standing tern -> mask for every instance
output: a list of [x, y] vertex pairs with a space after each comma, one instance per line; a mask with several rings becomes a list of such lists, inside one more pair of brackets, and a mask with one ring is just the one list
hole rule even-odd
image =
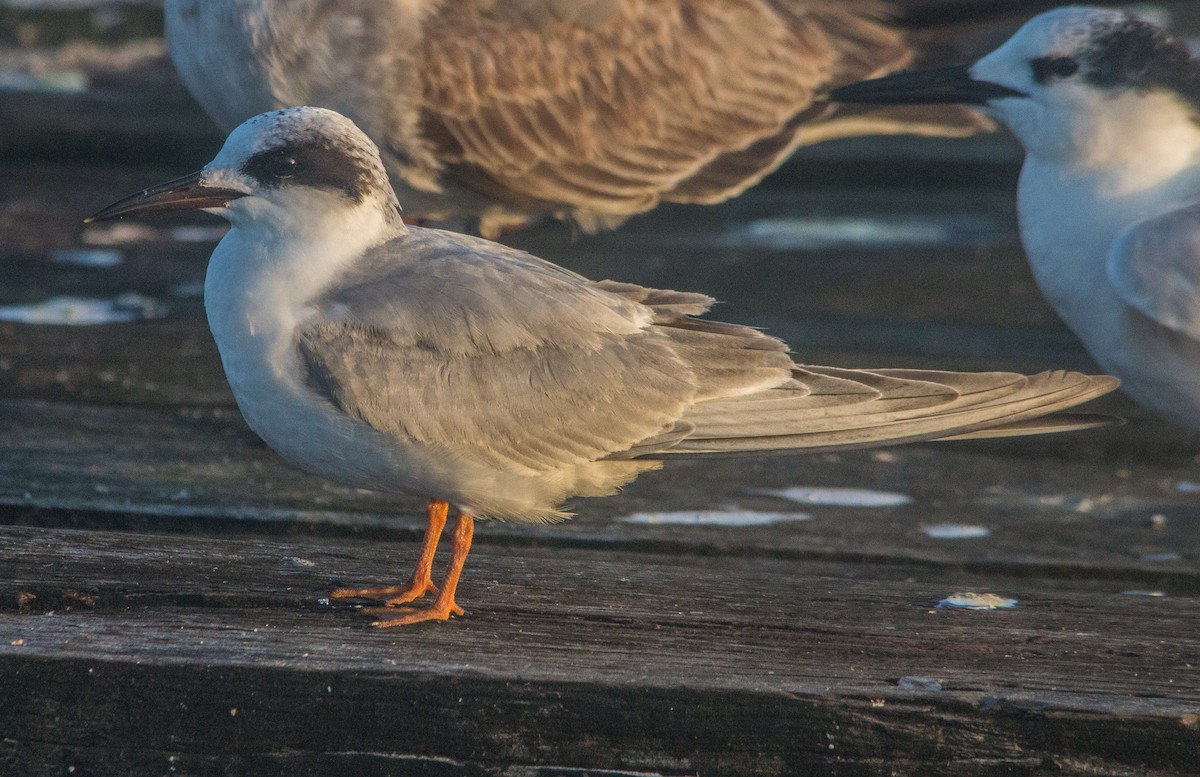
[[1137, 401], [1175, 423], [1200, 432], [1200, 63], [1183, 43], [1152, 24], [1113, 10], [1070, 6], [1035, 17], [1001, 47], [970, 66], [904, 73], [835, 90], [833, 99], [869, 103], [961, 102], [981, 106], [1010, 127], [1027, 152], [1019, 183], [1018, 208], [1022, 240], [1040, 290], [1104, 370], [1121, 378], [1123, 388]]
[[741, 193], [779, 165], [798, 146], [834, 138], [885, 132], [964, 135], [988, 125], [979, 114], [956, 108], [865, 115], [812, 100], [831, 87], [897, 70], [912, 62], [912, 46], [889, 19], [891, 5], [878, 0], [235, 0], [165, 0], [166, 37], [172, 59], [193, 96], [226, 132], [257, 113], [297, 105], [325, 106], [349, 116], [376, 142], [409, 216], [466, 223], [490, 238], [506, 226], [551, 213], [571, 218], [587, 231], [603, 228], [664, 202], [711, 204]]
[[[702, 294], [645, 288], [615, 281], [595, 282], [523, 252], [474, 237], [405, 225], [376, 146], [349, 120], [327, 109], [301, 107], [258, 115], [234, 130], [214, 160], [198, 173], [133, 195], [97, 213], [93, 220], [176, 209], [203, 209], [226, 218], [232, 227], [212, 254], [205, 281], [205, 308], [233, 394], [248, 424], [285, 459], [303, 469], [354, 487], [432, 496], [424, 545], [412, 578], [404, 586], [338, 590], [332, 595], [381, 598], [392, 607], [437, 591], [434, 606], [378, 620], [386, 627], [461, 614], [454, 593], [471, 542], [474, 516], [547, 523], [569, 517], [559, 506], [568, 497], [607, 495], [670, 455], [705, 453], [843, 449], [939, 438], [1048, 431], [1092, 425], [1095, 420], [1043, 416], [1113, 390], [1117, 380], [1059, 371], [1036, 375], [830, 368], [796, 365], [783, 343], [753, 328], [697, 318], [714, 300]], [[431, 562], [451, 504], [458, 510], [450, 569], [439, 590], [430, 579]]]

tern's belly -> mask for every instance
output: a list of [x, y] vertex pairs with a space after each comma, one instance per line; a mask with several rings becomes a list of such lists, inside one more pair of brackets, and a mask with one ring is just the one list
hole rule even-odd
[[349, 416], [296, 380], [265, 368], [269, 360], [252, 357], [246, 348], [228, 355], [222, 350], [223, 361], [234, 396], [249, 426], [274, 450], [293, 466], [351, 487], [440, 498], [477, 517], [500, 517], [531, 521], [558, 520], [566, 516], [556, 506], [571, 495], [607, 495], [655, 463], [637, 462], [596, 462], [540, 473], [516, 472], [482, 464], [445, 445], [402, 438], [375, 429], [359, 419]]
[[1102, 367], [1121, 379], [1123, 390], [1144, 406], [1173, 422], [1200, 431], [1200, 344], [1187, 335], [1171, 330], [1149, 319], [1130, 307], [1119, 303], [1120, 323], [1112, 329], [1118, 334], [1106, 342], [1094, 337], [1085, 338], [1085, 343]]
[[1102, 370], [1122, 380], [1122, 390], [1147, 408], [1175, 423], [1200, 430], [1200, 344], [1188, 336], [1171, 330], [1146, 317], [1121, 299], [1105, 276], [1079, 281], [1072, 286], [1056, 284], [1058, 278], [1043, 280], [1035, 262], [1035, 273], [1046, 296], [1063, 320], [1076, 335]]
[[1079, 289], [1066, 303], [1058, 303], [1048, 294], [1057, 311], [1083, 344], [1102, 370], [1122, 380], [1122, 390], [1147, 408], [1171, 421], [1200, 431], [1200, 343], [1188, 336], [1169, 329], [1148, 318], [1122, 300], [1105, 279], [1085, 292]]

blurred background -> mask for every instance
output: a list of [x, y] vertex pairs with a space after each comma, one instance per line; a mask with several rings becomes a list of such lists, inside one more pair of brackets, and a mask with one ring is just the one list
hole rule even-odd
[[[663, 206], [611, 232], [587, 236], [568, 224], [552, 221], [507, 237], [506, 241], [588, 275], [711, 293], [723, 302], [715, 312], [723, 318], [762, 326], [789, 342], [801, 362], [966, 369], [1095, 369], [1081, 347], [1041, 299], [1023, 257], [1016, 228], [1014, 187], [1021, 160], [1020, 147], [1002, 129], [964, 139], [862, 138], [802, 148], [781, 169], [744, 195], [719, 206]], [[196, 169], [212, 157], [224, 138], [184, 90], [164, 51], [161, 3], [88, 0], [5, 0], [0, 7], [0, 396], [139, 405], [233, 406], [203, 316], [201, 293], [205, 263], [225, 224], [205, 214], [84, 226], [83, 217], [123, 195]], [[929, 56], [948, 61], [971, 59], [994, 48], [1028, 17], [1057, 3], [992, 0], [907, 0], [901, 4]], [[1200, 3], [1164, 2], [1135, 7], [1186, 37], [1200, 32]], [[1149, 439], [1193, 445], [1190, 436], [1148, 420]], [[1109, 401], [1135, 420], [1144, 416], [1128, 402]]]

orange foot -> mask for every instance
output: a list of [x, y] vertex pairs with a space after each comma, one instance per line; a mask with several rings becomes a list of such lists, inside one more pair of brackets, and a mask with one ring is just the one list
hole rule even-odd
[[451, 616], [461, 616], [466, 613], [462, 608], [452, 603], [447, 606], [442, 606], [436, 603], [427, 608], [399, 608], [383, 607], [363, 608], [363, 612], [367, 614], [383, 616], [372, 622], [372, 626], [378, 628], [386, 628], [433, 620], [449, 620]]
[[438, 587], [430, 580], [417, 580], [415, 574], [413, 579], [403, 585], [361, 588], [340, 588], [331, 592], [330, 597], [334, 599], [355, 598], [382, 600], [386, 605], [393, 606], [403, 604], [419, 599], [430, 593], [434, 594], [438, 593]]
[[[453, 534], [452, 556], [444, 583], [434, 603], [427, 609], [404, 608], [397, 614], [374, 621], [372, 625], [379, 628], [386, 628], [432, 620], [448, 620], [452, 615], [461, 616], [465, 611], [455, 602], [455, 594], [458, 582], [470, 548], [473, 535], [473, 519], [470, 515], [460, 512]], [[393, 614], [397, 610], [386, 608], [367, 608], [366, 613], [378, 615]]]
[[427, 506], [427, 526], [420, 555], [409, 582], [403, 585], [357, 588], [342, 588], [334, 590], [329, 596], [334, 599], [353, 598], [362, 598], [382, 600], [389, 606], [399, 605], [421, 598], [429, 593], [438, 593], [438, 589], [431, 579], [432, 564], [441, 533], [447, 520], [448, 502], [432, 498]]
[[[363, 588], [338, 588], [330, 594], [331, 598], [359, 598], [382, 599], [387, 606], [362, 609], [367, 614], [392, 616], [377, 620], [371, 625], [382, 628], [433, 620], [448, 620], [452, 615], [461, 616], [465, 611], [455, 603], [455, 592], [473, 538], [473, 517], [460, 511], [452, 538], [452, 556], [444, 584], [440, 589], [432, 582], [431, 573], [435, 551], [447, 518], [448, 505], [445, 501], [434, 499], [428, 505], [428, 523], [421, 553], [410, 581], [406, 585]], [[429, 608], [421, 609], [395, 607], [422, 597], [429, 593], [437, 593], [437, 598]]]

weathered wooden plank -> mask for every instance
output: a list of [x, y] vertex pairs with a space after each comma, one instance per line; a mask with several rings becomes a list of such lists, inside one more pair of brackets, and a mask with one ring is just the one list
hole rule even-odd
[[[1028, 775], [1188, 775], [1194, 762], [1195, 734], [1188, 722], [1131, 716], [1118, 719], [1060, 712], [1017, 702], [978, 712], [979, 706], [896, 700], [844, 699], [788, 693], [715, 692], [681, 695], [676, 692], [456, 676], [414, 676], [403, 683], [387, 677], [194, 665], [157, 667], [78, 660], [50, 663], [14, 662], [13, 689], [28, 694], [12, 736], [0, 745], [0, 761], [42, 768], [17, 774], [52, 774], [45, 764], [65, 764], [89, 774], [190, 774], [547, 774], [690, 775], [942, 775], [961, 777]], [[349, 765], [373, 771], [336, 772]], [[438, 771], [408, 771], [412, 765]], [[44, 726], [33, 738], [31, 725]]]
[[[200, 161], [223, 141], [223, 136], [188, 94], [166, 56], [160, 32], [155, 39], [140, 39], [146, 28], [146, 12], [119, 14], [116, 19], [136, 19], [132, 24], [98, 28], [96, 34], [104, 43], [80, 42], [79, 37], [88, 35], [87, 20], [104, 19], [87, 12], [38, 12], [31, 18], [10, 9], [0, 9], [0, 69], [23, 76], [28, 85], [23, 89], [17, 77], [0, 87], [0, 121], [6, 130], [0, 138], [0, 154], [9, 157], [37, 157], [55, 160], [109, 158]], [[124, 34], [136, 35], [139, 39], [114, 42], [109, 37]]]
[[[0, 707], [0, 722], [15, 760], [30, 740], [99, 763], [200, 752], [229, 758], [361, 752], [449, 758], [492, 767], [516, 763], [712, 774], [781, 774], [818, 766], [839, 774], [885, 774], [889, 763], [924, 764], [924, 774], [1043, 774], [1115, 774], [1132, 767], [1186, 775], [1200, 740], [1200, 639], [1191, 628], [1195, 597], [1122, 597], [1102, 581], [1021, 580], [966, 572], [913, 581], [911, 569], [789, 561], [517, 547], [474, 555], [462, 591], [471, 616], [455, 623], [389, 632], [369, 630], [345, 607], [320, 607], [315, 599], [331, 585], [393, 573], [396, 549], [376, 542], [300, 543], [6, 528], [0, 531], [0, 555], [6, 568], [0, 621], [0, 671], [16, 702]], [[1022, 600], [1012, 611], [956, 612], [931, 608], [940, 595], [965, 587], [1001, 590]], [[905, 690], [899, 677], [937, 677], [941, 691]]]
[[[27, 740], [23, 726], [1, 746], [14, 764], [70, 764], [85, 774], [169, 773], [198, 774], [336, 774], [340, 765], [375, 770], [355, 774], [578, 775], [723, 775], [781, 774], [1010, 776], [1015, 775], [1188, 775], [1195, 742], [1187, 725], [1133, 716], [1114, 724], [1082, 715], [1060, 716], [1017, 704], [975, 716], [971, 707], [899, 701], [879, 707], [866, 698], [853, 702], [792, 694], [718, 692], [688, 695], [685, 707], [674, 692], [467, 677], [416, 676], [403, 684], [379, 677], [199, 666], [147, 667], [76, 661], [53, 665], [25, 664], [13, 675], [34, 702], [22, 706], [25, 722], [60, 725], [61, 738]], [[94, 699], [106, 710], [123, 710], [97, 721], [87, 714]], [[907, 724], [914, 716], [927, 721], [922, 726]], [[985, 755], [956, 757], [964, 749]], [[319, 714], [316, 724], [301, 709]], [[413, 764], [432, 771], [408, 771]]]
[[[648, 474], [616, 497], [578, 502], [576, 519], [553, 527], [484, 523], [478, 528], [479, 542], [505, 541], [801, 559], [845, 558], [1071, 577], [1107, 577], [1124, 588], [1160, 588], [1179, 593], [1200, 590], [1200, 525], [1189, 436], [1174, 452], [1159, 447], [1156, 459], [1145, 451], [1167, 439], [1163, 425], [1150, 425], [1143, 448], [1121, 442], [1126, 430], [988, 444], [929, 444], [885, 451], [799, 457], [727, 458], [669, 462], [666, 471]], [[423, 528], [423, 500], [354, 491], [291, 469], [256, 439], [234, 410], [102, 408], [27, 402], [0, 402], [0, 522], [48, 525], [107, 526], [221, 533], [251, 531], [366, 532], [378, 537], [415, 538]], [[759, 526], [688, 526], [627, 523], [620, 518], [637, 512], [721, 509], [808, 512], [814, 520]], [[797, 504], [753, 489], [830, 486], [898, 492], [913, 498], [910, 504], [884, 508]], [[942, 523], [982, 525], [992, 533], [984, 539], [952, 541], [927, 536], [922, 529]]]

